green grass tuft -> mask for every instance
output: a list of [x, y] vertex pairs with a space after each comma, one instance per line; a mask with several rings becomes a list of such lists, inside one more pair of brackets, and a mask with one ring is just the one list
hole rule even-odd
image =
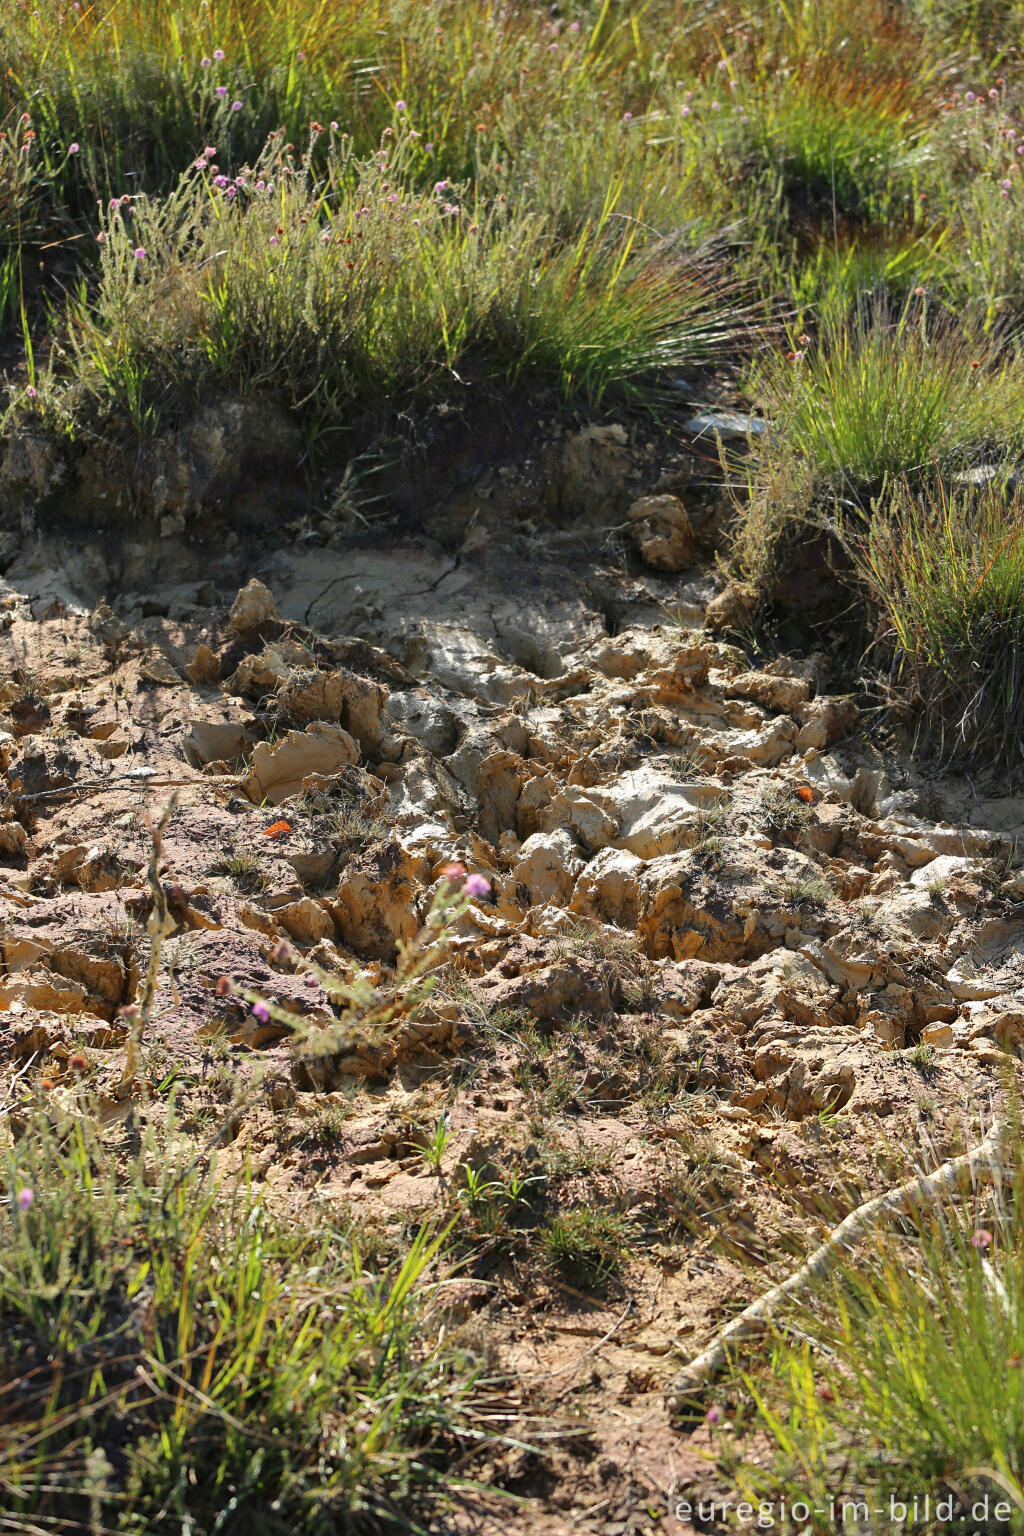
[[53, 1125], [38, 1117], [6, 1159], [7, 1198], [0, 1209], [0, 1348], [18, 1366], [3, 1392], [4, 1437], [0, 1454], [0, 1498], [7, 1516], [24, 1520], [23, 1529], [99, 1529], [129, 1532], [277, 1530], [337, 1531], [375, 1526], [398, 1506], [408, 1513], [440, 1494], [448, 1447], [466, 1415], [472, 1372], [465, 1361], [431, 1345], [427, 1320], [431, 1291], [426, 1277], [439, 1241], [421, 1231], [400, 1263], [374, 1273], [363, 1267], [357, 1232], [346, 1227], [299, 1228], [242, 1187], [233, 1195], [175, 1158], [173, 1133], [145, 1132], [140, 1152], [124, 1162], [84, 1120]]

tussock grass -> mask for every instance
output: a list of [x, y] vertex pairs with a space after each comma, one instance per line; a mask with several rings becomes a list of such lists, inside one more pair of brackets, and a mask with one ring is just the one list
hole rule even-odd
[[390, 1267], [365, 1268], [353, 1229], [300, 1230], [242, 1188], [232, 1196], [179, 1160], [172, 1133], [145, 1132], [139, 1154], [121, 1161], [86, 1119], [53, 1124], [39, 1116], [6, 1159], [0, 1221], [0, 1335], [3, 1357], [19, 1364], [0, 1392], [5, 1429], [0, 1454], [0, 1500], [7, 1518], [24, 1520], [23, 1529], [100, 1529], [124, 1532], [251, 1530], [335, 1531], [380, 1528], [399, 1508], [409, 1515], [440, 1495], [446, 1457], [467, 1417], [473, 1367], [430, 1342], [428, 1273], [438, 1242], [422, 1232]]
[[113, 199], [101, 221], [99, 284], [73, 305], [66, 338], [76, 380], [103, 408], [127, 411], [140, 428], [218, 385], [245, 394], [270, 391], [321, 425], [349, 410], [411, 399], [464, 369], [507, 386], [532, 377], [596, 402], [610, 389], [643, 392], [645, 378], [719, 355], [743, 326], [742, 314], [719, 296], [711, 273], [697, 255], [616, 218], [614, 199], [564, 243], [537, 214], [515, 212], [503, 194], [486, 204], [446, 178], [423, 190], [412, 173], [418, 144], [406, 134], [391, 138], [370, 158], [357, 157], [350, 141], [328, 134], [321, 175], [314, 169], [317, 135], [299, 161], [274, 136], [259, 159], [230, 178], [211, 155], [199, 156], [168, 198]]
[[923, 294], [894, 311], [882, 302], [824, 316], [819, 331], [786, 355], [776, 355], [759, 380], [768, 412], [786, 452], [800, 456], [827, 488], [859, 498], [878, 490], [887, 478], [965, 463], [972, 453], [1018, 442], [1024, 430], [1024, 367], [1014, 354], [981, 337], [973, 338], [943, 316], [931, 317]]
[[891, 654], [891, 678], [925, 708], [920, 719], [943, 756], [982, 755], [1019, 774], [1021, 767], [1020, 717], [1024, 669], [1024, 503], [1018, 490], [1008, 497], [999, 476], [983, 493], [941, 483], [933, 491], [915, 494], [905, 485], [897, 488], [877, 509], [866, 530], [853, 526], [846, 533], [872, 600], [886, 619], [882, 642]]

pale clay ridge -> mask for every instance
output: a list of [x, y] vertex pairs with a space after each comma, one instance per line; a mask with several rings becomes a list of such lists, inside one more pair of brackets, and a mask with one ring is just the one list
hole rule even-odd
[[[225, 774], [234, 760], [250, 763], [239, 785], [251, 801], [282, 808], [311, 774], [330, 779], [349, 767], [362, 776], [394, 825], [392, 868], [381, 880], [341, 879], [336, 893], [314, 898], [302, 886], [330, 869], [330, 860], [289, 845], [293, 881], [244, 903], [297, 937], [339, 940], [364, 955], [386, 958], [396, 938], [406, 936], [439, 865], [457, 852], [493, 880], [494, 900], [480, 906], [461, 941], [552, 934], [575, 917], [636, 934], [673, 995], [677, 968], [695, 960], [718, 970], [703, 1006], [667, 1009], [670, 1017], [708, 1023], [741, 994], [747, 1024], [773, 1012], [819, 1027], [842, 1021], [845, 1037], [898, 1045], [921, 1038], [943, 1048], [986, 1050], [1015, 1044], [1024, 1028], [1020, 999], [1005, 964], [1017, 954], [1022, 925], [989, 921], [976, 935], [936, 891], [981, 878], [1009, 853], [1011, 832], [929, 824], [905, 812], [870, 751], [848, 772], [830, 749], [858, 726], [854, 704], [820, 690], [825, 658], [745, 672], [732, 648], [701, 633], [627, 629], [613, 638], [598, 634], [571, 596], [548, 607], [545, 678], [485, 651], [453, 620], [377, 635], [386, 645], [380, 655], [408, 686], [374, 682], [350, 668], [326, 669], [292, 633], [260, 642], [260, 626], [283, 628], [275, 598], [255, 580], [236, 599], [226, 628], [246, 650], [224, 681], [208, 644], [146, 652], [139, 663], [171, 761]], [[812, 1076], [804, 1083], [803, 1050], [786, 1029], [779, 1071], [754, 1070], [759, 1087], [735, 1088], [733, 1102], [752, 1110], [774, 1104], [790, 1116], [849, 1097], [856, 1072], [815, 1048]], [[42, 875], [95, 892], [119, 887], [97, 850], [57, 845], [24, 877], [7, 877], [31, 904]], [[874, 903], [874, 926], [916, 951], [910, 964], [880, 941], [854, 940], [840, 911], [851, 900]], [[91, 707], [83, 743], [113, 766], [130, 744]], [[7, 999], [41, 1003], [47, 987], [8, 959]], [[74, 976], [53, 993], [53, 1005], [90, 1011], [99, 1001]], [[272, 743], [261, 743], [252, 705], [273, 700], [286, 730]], [[12, 785], [35, 736], [10, 733], [3, 753]], [[781, 794], [794, 816], [779, 838], [763, 805]], [[698, 849], [711, 817], [722, 868], [704, 869]], [[26, 833], [10, 807], [0, 837], [13, 853], [24, 849]], [[991, 955], [1004, 961], [983, 983], [960, 973]], [[59, 699], [74, 680], [57, 674], [39, 691]], [[88, 625], [99, 638], [111, 624], [99, 609]], [[296, 587], [285, 585], [282, 607], [296, 608]], [[816, 802], [804, 818], [798, 786]], [[24, 613], [12, 592], [8, 614]]]
[[[145, 971], [150, 844], [144, 819], [180, 797], [163, 839], [169, 933], [141, 1053], [153, 1082], [175, 1071], [201, 1095], [222, 1050], [231, 1092], [264, 1066], [267, 1084], [239, 1113], [222, 1159], [294, 1209], [310, 1199], [383, 1223], [431, 1219], [462, 1171], [536, 1167], [537, 1110], [503, 1035], [507, 1018], [528, 1019], [545, 1041], [574, 1040], [573, 1101], [544, 1111], [547, 1133], [603, 1168], [564, 1186], [578, 1202], [604, 1201], [663, 1238], [642, 1309], [595, 1322], [598, 1346], [536, 1327], [521, 1346], [490, 1283], [452, 1281], [453, 1318], [495, 1316], [503, 1366], [534, 1392], [604, 1373], [593, 1411], [636, 1416], [646, 1438], [696, 1340], [713, 1336], [724, 1304], [769, 1288], [720, 1255], [715, 1234], [773, 1260], [780, 1231], [805, 1253], [820, 1239], [820, 1204], [838, 1186], [832, 1148], [858, 1191], [846, 1209], [887, 1189], [868, 1157], [886, 1139], [970, 1143], [1024, 1037], [1024, 881], [1013, 865], [1024, 800], [978, 796], [956, 779], [933, 783], [874, 747], [852, 699], [832, 692], [824, 653], [756, 666], [700, 624], [715, 587], [707, 578], [621, 577], [614, 592], [585, 570], [518, 566], [500, 550], [455, 561], [426, 543], [273, 553], [234, 601], [213, 608], [197, 584], [153, 591], [148, 618], [130, 599], [78, 605], [44, 573], [17, 575], [0, 595], [6, 683], [0, 693], [0, 763], [8, 790], [0, 821], [0, 1036], [13, 1072], [88, 1052], [91, 1098], [102, 1118], [124, 1117], [133, 1101], [120, 1095], [128, 1032], [120, 1009], [138, 997]], [[412, 939], [451, 858], [487, 876], [494, 895], [473, 902], [452, 936], [454, 970], [426, 1009], [396, 1017], [385, 1038], [348, 1038], [336, 1051], [293, 1053], [281, 1011], [316, 1032], [334, 1020], [330, 997], [279, 956], [282, 937], [343, 978], [358, 965], [386, 992], [396, 942]], [[673, 1213], [698, 1179], [711, 1179], [710, 1232], [682, 1242]], [[407, 1130], [445, 1113], [451, 1138], [435, 1178]], [[325, 1111], [345, 1115], [343, 1135], [328, 1153], [310, 1153], [303, 1128]], [[671, 509], [641, 504], [636, 539], [672, 542]], [[223, 975], [277, 1006], [269, 1022], [215, 989]], [[642, 1098], [647, 1046], [674, 1087], [666, 1102]], [[73, 1111], [80, 1091], [67, 1071], [52, 1092]], [[468, 1086], [452, 1099], [446, 1086], [468, 1067]]]

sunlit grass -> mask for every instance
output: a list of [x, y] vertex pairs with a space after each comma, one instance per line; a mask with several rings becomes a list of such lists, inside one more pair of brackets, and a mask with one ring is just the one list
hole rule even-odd
[[[761, 1428], [769, 1430], [774, 1452], [770, 1467], [740, 1467], [740, 1485], [756, 1499], [805, 1500], [823, 1512], [802, 1528], [819, 1533], [836, 1529], [824, 1512], [856, 1500], [888, 1510], [892, 1499], [907, 1506], [900, 1527], [921, 1533], [968, 1520], [972, 1504], [988, 1496], [990, 1524], [975, 1514], [983, 1529], [1011, 1529], [1023, 1506], [1020, 1490], [1024, 1473], [1024, 1249], [1018, 1191], [1022, 1160], [1018, 1131], [1005, 1174], [992, 1191], [966, 1189], [959, 1204], [917, 1212], [904, 1231], [864, 1247], [792, 1319], [799, 1331], [776, 1346], [766, 1384], [755, 1386]], [[1003, 1515], [992, 1521], [994, 1505], [1005, 1504]], [[947, 1500], [945, 1517], [936, 1514], [939, 1499]]]
[[174, 1138], [150, 1129], [136, 1155], [121, 1160], [86, 1120], [50, 1125], [40, 1116], [6, 1157], [0, 1211], [0, 1335], [3, 1357], [19, 1364], [0, 1391], [5, 1429], [0, 1454], [0, 1499], [6, 1518], [25, 1520], [22, 1529], [100, 1529], [127, 1532], [210, 1530], [333, 1530], [367, 1527], [398, 1505], [410, 1512], [441, 1495], [446, 1452], [467, 1411], [472, 1365], [431, 1344], [426, 1324], [431, 1292], [427, 1277], [437, 1246], [422, 1232], [392, 1265], [372, 1267], [360, 1257], [358, 1234], [341, 1226], [302, 1230], [242, 1189], [234, 1197], [174, 1154]]
[[873, 601], [888, 621], [879, 647], [891, 653], [893, 679], [926, 707], [922, 718], [931, 743], [944, 755], [982, 754], [1017, 773], [1021, 770], [1020, 716], [1024, 683], [1024, 509], [1019, 492], [1006, 493], [1007, 474], [997, 475], [983, 492], [944, 485], [915, 496], [901, 485], [878, 509], [866, 528], [851, 525], [846, 534]]

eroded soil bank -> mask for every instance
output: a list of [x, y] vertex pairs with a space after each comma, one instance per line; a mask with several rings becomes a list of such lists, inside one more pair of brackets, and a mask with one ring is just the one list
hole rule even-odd
[[[462, 479], [410, 531], [408, 520], [300, 517], [277, 537], [223, 536], [164, 511], [147, 536], [102, 544], [73, 526], [43, 539], [27, 515], [9, 538], [0, 606], [0, 755], [6, 788], [0, 833], [0, 1049], [4, 1069], [73, 1107], [85, 1096], [115, 1129], [137, 1107], [159, 1117], [173, 1086], [181, 1133], [202, 1142], [227, 1114], [222, 1174], [249, 1168], [272, 1202], [345, 1209], [394, 1242], [425, 1218], [447, 1212], [468, 1170], [494, 1184], [530, 1180], [523, 1212], [489, 1234], [483, 1212], [467, 1203], [447, 1323], [508, 1379], [509, 1421], [566, 1432], [535, 1451], [506, 1451], [485, 1472], [526, 1501], [480, 1517], [487, 1528], [603, 1532], [689, 1529], [669, 1513], [677, 1499], [728, 1495], [708, 1426], [671, 1426], [663, 1398], [675, 1372], [729, 1314], [787, 1271], [824, 1228], [919, 1161], [930, 1166], [977, 1137], [1024, 1036], [1024, 878], [1017, 869], [1024, 800], [979, 777], [942, 776], [911, 758], [849, 676], [840, 621], [807, 653], [771, 654], [720, 637], [727, 604], [712, 558], [723, 515], [689, 466], [641, 464], [616, 425], [570, 433], [557, 446], [558, 492], [529, 463]], [[287, 1026], [217, 992], [220, 977], [328, 1030], [333, 1001], [279, 941], [344, 978], [357, 962], [385, 992], [399, 941], [412, 939], [451, 860], [491, 882], [459, 922], [431, 1004], [329, 1054], [293, 1051]], [[141, 1078], [122, 1088], [127, 1024], [147, 959], [149, 829], [175, 792], [162, 876], [173, 916]], [[564, 1267], [536, 1235], [555, 1214], [607, 1210], [620, 1243], [602, 1274]], [[423, 1150], [443, 1116], [449, 1136], [435, 1172]]]

